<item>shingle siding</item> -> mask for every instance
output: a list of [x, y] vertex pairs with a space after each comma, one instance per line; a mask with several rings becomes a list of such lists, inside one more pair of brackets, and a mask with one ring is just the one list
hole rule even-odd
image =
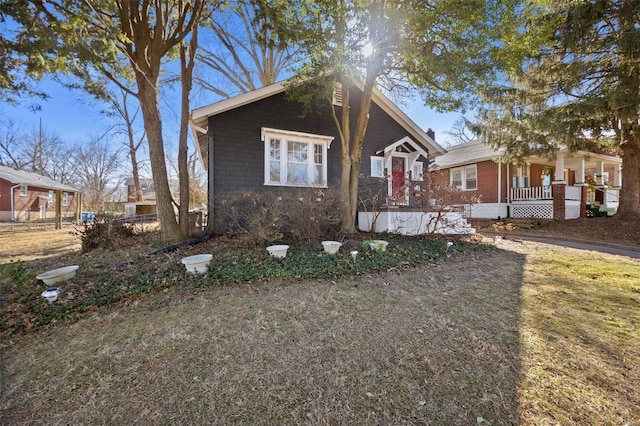
[[[335, 138], [328, 150], [327, 177], [329, 186], [339, 185], [341, 170], [341, 150], [340, 141], [328, 106], [318, 113], [310, 113], [304, 116], [302, 105], [286, 99], [285, 93], [280, 93], [270, 97], [209, 117], [209, 131], [213, 138], [213, 146], [209, 146], [209, 150], [214, 156], [213, 177], [215, 197], [225, 194], [270, 190], [275, 189], [264, 185], [264, 143], [261, 139], [261, 128], [264, 127], [322, 135], [331, 136]], [[376, 105], [372, 103], [362, 156], [361, 176], [366, 177], [370, 175], [370, 157], [379, 150], [408, 135], [406, 131]], [[352, 108], [351, 124], [355, 128], [357, 106]], [[360, 96], [352, 95], [352, 104], [357, 105]], [[379, 184], [380, 180], [376, 179], [367, 182], [371, 185]]]

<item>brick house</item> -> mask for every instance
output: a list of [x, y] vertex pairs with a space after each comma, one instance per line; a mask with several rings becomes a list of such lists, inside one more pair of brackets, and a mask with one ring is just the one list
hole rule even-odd
[[474, 202], [463, 203], [464, 216], [470, 218], [525, 218], [572, 219], [585, 216], [595, 208], [611, 215], [617, 210], [619, 190], [621, 185], [621, 159], [615, 155], [593, 153], [585, 151], [571, 152], [561, 149], [554, 160], [532, 156], [522, 165], [501, 161], [502, 153], [478, 141], [450, 147], [445, 154], [436, 158], [430, 166], [430, 178], [432, 185], [449, 185]]
[[[250, 192], [270, 192], [274, 194], [289, 188], [326, 188], [338, 186], [341, 174], [341, 150], [339, 137], [328, 100], [311, 113], [303, 114], [303, 105], [287, 99], [284, 82], [275, 84], [193, 110], [191, 114], [191, 126], [198, 141], [197, 147], [209, 178], [208, 186], [210, 221], [214, 223], [214, 230], [219, 230], [215, 220], [215, 204], [230, 194]], [[424, 131], [384, 95], [374, 92], [362, 155], [360, 187], [370, 192], [380, 192], [385, 203], [394, 203], [393, 207], [407, 210], [411, 207], [405, 201], [405, 183], [411, 181], [413, 186], [426, 187], [426, 172], [429, 162], [446, 151], [434, 141], [433, 133]], [[332, 101], [340, 117], [341, 102], [340, 88], [336, 88]], [[350, 95], [353, 105], [358, 105], [362, 92], [354, 87]], [[371, 224], [364, 224], [368, 217], [359, 214], [359, 228], [370, 231]], [[389, 226], [375, 227], [376, 231], [402, 231]], [[353, 108], [351, 123], [355, 126], [357, 108]], [[420, 233], [418, 229], [409, 230], [405, 227], [403, 232]], [[388, 206], [378, 205], [373, 208], [382, 209]]]
[[5, 166], [0, 166], [0, 222], [26, 222], [40, 220], [52, 219], [56, 217], [56, 199], [60, 196], [61, 218], [78, 219], [81, 206], [79, 191], [70, 186], [62, 184], [42, 175], [18, 170]]

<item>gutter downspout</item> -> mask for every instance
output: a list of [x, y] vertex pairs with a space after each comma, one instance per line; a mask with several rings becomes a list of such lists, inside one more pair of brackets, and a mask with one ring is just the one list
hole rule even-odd
[[15, 222], [15, 217], [14, 192], [15, 189], [20, 187], [22, 185], [18, 184], [10, 188], [10, 192], [11, 212], [11, 221], [14, 222]]

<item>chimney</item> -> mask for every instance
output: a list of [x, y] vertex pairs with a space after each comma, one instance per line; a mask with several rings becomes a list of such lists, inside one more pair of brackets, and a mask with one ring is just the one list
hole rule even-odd
[[430, 137], [435, 141], [435, 133], [430, 127], [426, 132], [426, 134]]

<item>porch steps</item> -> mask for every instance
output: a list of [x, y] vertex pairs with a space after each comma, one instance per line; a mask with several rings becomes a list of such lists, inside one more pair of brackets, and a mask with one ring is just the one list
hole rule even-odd
[[476, 232], [475, 228], [473, 228], [461, 214], [457, 213], [448, 213], [445, 217], [441, 218], [441, 222], [436, 229], [436, 233], [451, 235], [466, 235], [475, 234]]

